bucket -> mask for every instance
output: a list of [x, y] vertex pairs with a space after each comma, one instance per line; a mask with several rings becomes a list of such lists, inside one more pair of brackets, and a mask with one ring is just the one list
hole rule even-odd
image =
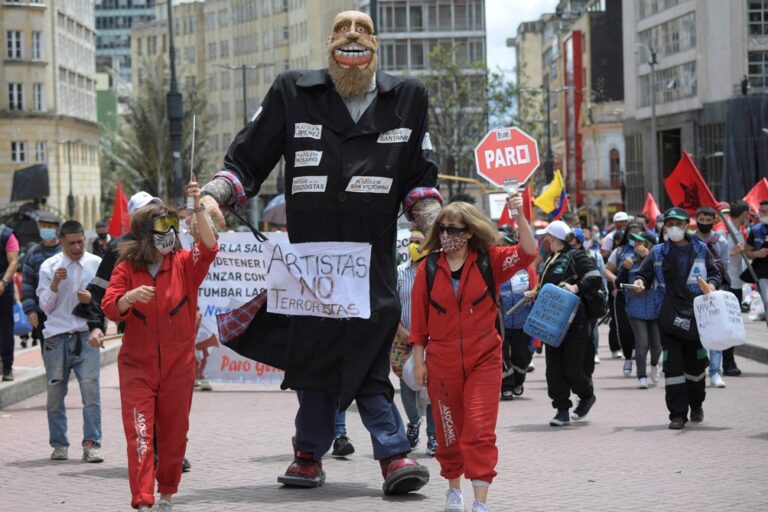
[[580, 301], [579, 296], [550, 283], [544, 285], [538, 294], [536, 300], [523, 328], [525, 333], [555, 348], [560, 346], [576, 314]]
[[746, 334], [739, 302], [735, 295], [729, 292], [719, 290], [698, 296], [694, 300], [694, 313], [701, 342], [704, 347], [711, 350], [723, 350], [746, 343]]

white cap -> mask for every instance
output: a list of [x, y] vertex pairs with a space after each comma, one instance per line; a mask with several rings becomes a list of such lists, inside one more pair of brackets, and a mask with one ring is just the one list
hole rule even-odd
[[545, 233], [549, 234], [564, 242], [568, 234], [572, 232], [571, 228], [564, 222], [559, 220], [551, 222], [545, 229]]
[[627, 213], [622, 211], [620, 211], [615, 214], [613, 218], [613, 222], [618, 222], [629, 221], [629, 217]]
[[151, 196], [150, 194], [144, 191], [141, 191], [134, 194], [130, 199], [128, 203], [128, 212], [130, 216], [138, 209], [148, 205], [151, 203], [162, 205], [163, 203], [160, 198]]

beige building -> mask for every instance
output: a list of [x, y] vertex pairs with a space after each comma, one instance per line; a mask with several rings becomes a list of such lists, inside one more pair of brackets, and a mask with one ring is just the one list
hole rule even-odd
[[47, 164], [50, 186], [49, 206], [67, 214], [67, 197], [71, 194], [74, 199], [74, 217], [90, 229], [100, 217], [101, 188], [98, 155], [99, 126], [96, 121], [95, 40], [93, 2], [89, 0], [68, 0], [64, 3], [39, 0], [6, 0], [0, 4], [0, 33], [6, 39], [0, 75], [0, 195], [0, 207], [9, 205], [14, 171], [36, 164]]
[[[327, 67], [327, 52], [325, 42], [336, 14], [341, 11], [356, 8], [359, 2], [355, 0], [325, 0], [321, 2], [306, 0], [267, 1], [255, 0], [205, 0], [174, 3], [173, 9], [177, 72], [179, 80], [191, 80], [208, 90], [209, 113], [218, 119], [212, 136], [214, 149], [223, 156], [234, 137], [255, 112], [278, 73], [290, 69], [313, 69]], [[136, 68], [143, 56], [167, 60], [167, 5], [163, 3], [157, 7], [156, 21], [137, 26], [131, 31], [133, 89], [141, 87], [141, 78]], [[278, 169], [262, 186], [260, 196], [267, 198], [278, 193]], [[245, 88], [243, 88], [243, 66], [245, 66]]]

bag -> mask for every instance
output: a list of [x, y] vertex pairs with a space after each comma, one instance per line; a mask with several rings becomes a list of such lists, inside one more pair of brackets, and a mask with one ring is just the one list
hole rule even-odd
[[[582, 299], [588, 319], [592, 322], [595, 322], [605, 316], [608, 311], [608, 295], [605, 289], [601, 286], [597, 292], [586, 294], [588, 293], [581, 293], [579, 294]], [[576, 277], [578, 276], [573, 259], [573, 251], [570, 252], [568, 264]]]
[[396, 337], [393, 343], [390, 352], [390, 365], [393, 371], [398, 378], [402, 378], [403, 366], [411, 352], [411, 348], [406, 341], [401, 341], [400, 337]]
[[695, 341], [699, 339], [699, 334], [693, 310], [693, 303], [695, 296], [691, 291], [684, 287], [675, 279], [665, 271], [666, 291], [664, 295], [658, 320], [658, 325], [661, 330], [675, 337], [690, 341]]
[[27, 316], [24, 312], [21, 303], [14, 303], [13, 308], [14, 332], [14, 336], [23, 336], [27, 335], [31, 333], [33, 329], [31, 325], [28, 320]]
[[414, 391], [418, 392], [424, 389], [424, 387], [416, 383], [414, 373], [414, 357], [408, 357], [403, 366], [402, 373], [402, 379], [409, 388]]
[[733, 293], [724, 291], [714, 291], [714, 292], [698, 296], [694, 300], [694, 312], [702, 345], [709, 350], [725, 350], [737, 345], [746, 344], [746, 334], [741, 312], [741, 307], [737, 298]]

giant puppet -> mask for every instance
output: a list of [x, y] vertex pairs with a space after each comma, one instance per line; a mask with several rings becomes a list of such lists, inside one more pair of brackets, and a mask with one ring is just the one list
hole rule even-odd
[[[328, 41], [328, 69], [289, 71], [279, 74], [252, 120], [236, 137], [225, 158], [224, 167], [203, 189], [203, 202], [214, 219], [223, 222], [219, 206], [236, 209], [257, 193], [273, 167], [284, 157], [288, 232], [291, 243], [330, 241], [371, 243], [370, 296], [371, 318], [332, 319], [292, 315], [285, 330], [285, 377], [281, 387], [298, 390], [299, 407], [295, 421], [294, 460], [278, 481], [289, 486], [318, 487], [326, 479], [321, 460], [334, 441], [334, 415], [356, 401], [362, 420], [372, 437], [374, 458], [380, 461], [386, 494], [401, 494], [419, 489], [430, 480], [427, 468], [406, 457], [410, 449], [399, 413], [393, 402], [394, 391], [389, 379], [388, 355], [401, 313], [396, 291], [394, 248], [397, 215], [402, 204], [408, 218], [426, 232], [440, 209], [441, 197], [436, 188], [437, 169], [427, 129], [428, 103], [426, 87], [416, 78], [392, 76], [376, 70], [378, 42], [370, 16], [351, 10], [337, 15]], [[264, 333], [251, 329], [255, 344]], [[357, 186], [363, 182], [374, 187]]]

